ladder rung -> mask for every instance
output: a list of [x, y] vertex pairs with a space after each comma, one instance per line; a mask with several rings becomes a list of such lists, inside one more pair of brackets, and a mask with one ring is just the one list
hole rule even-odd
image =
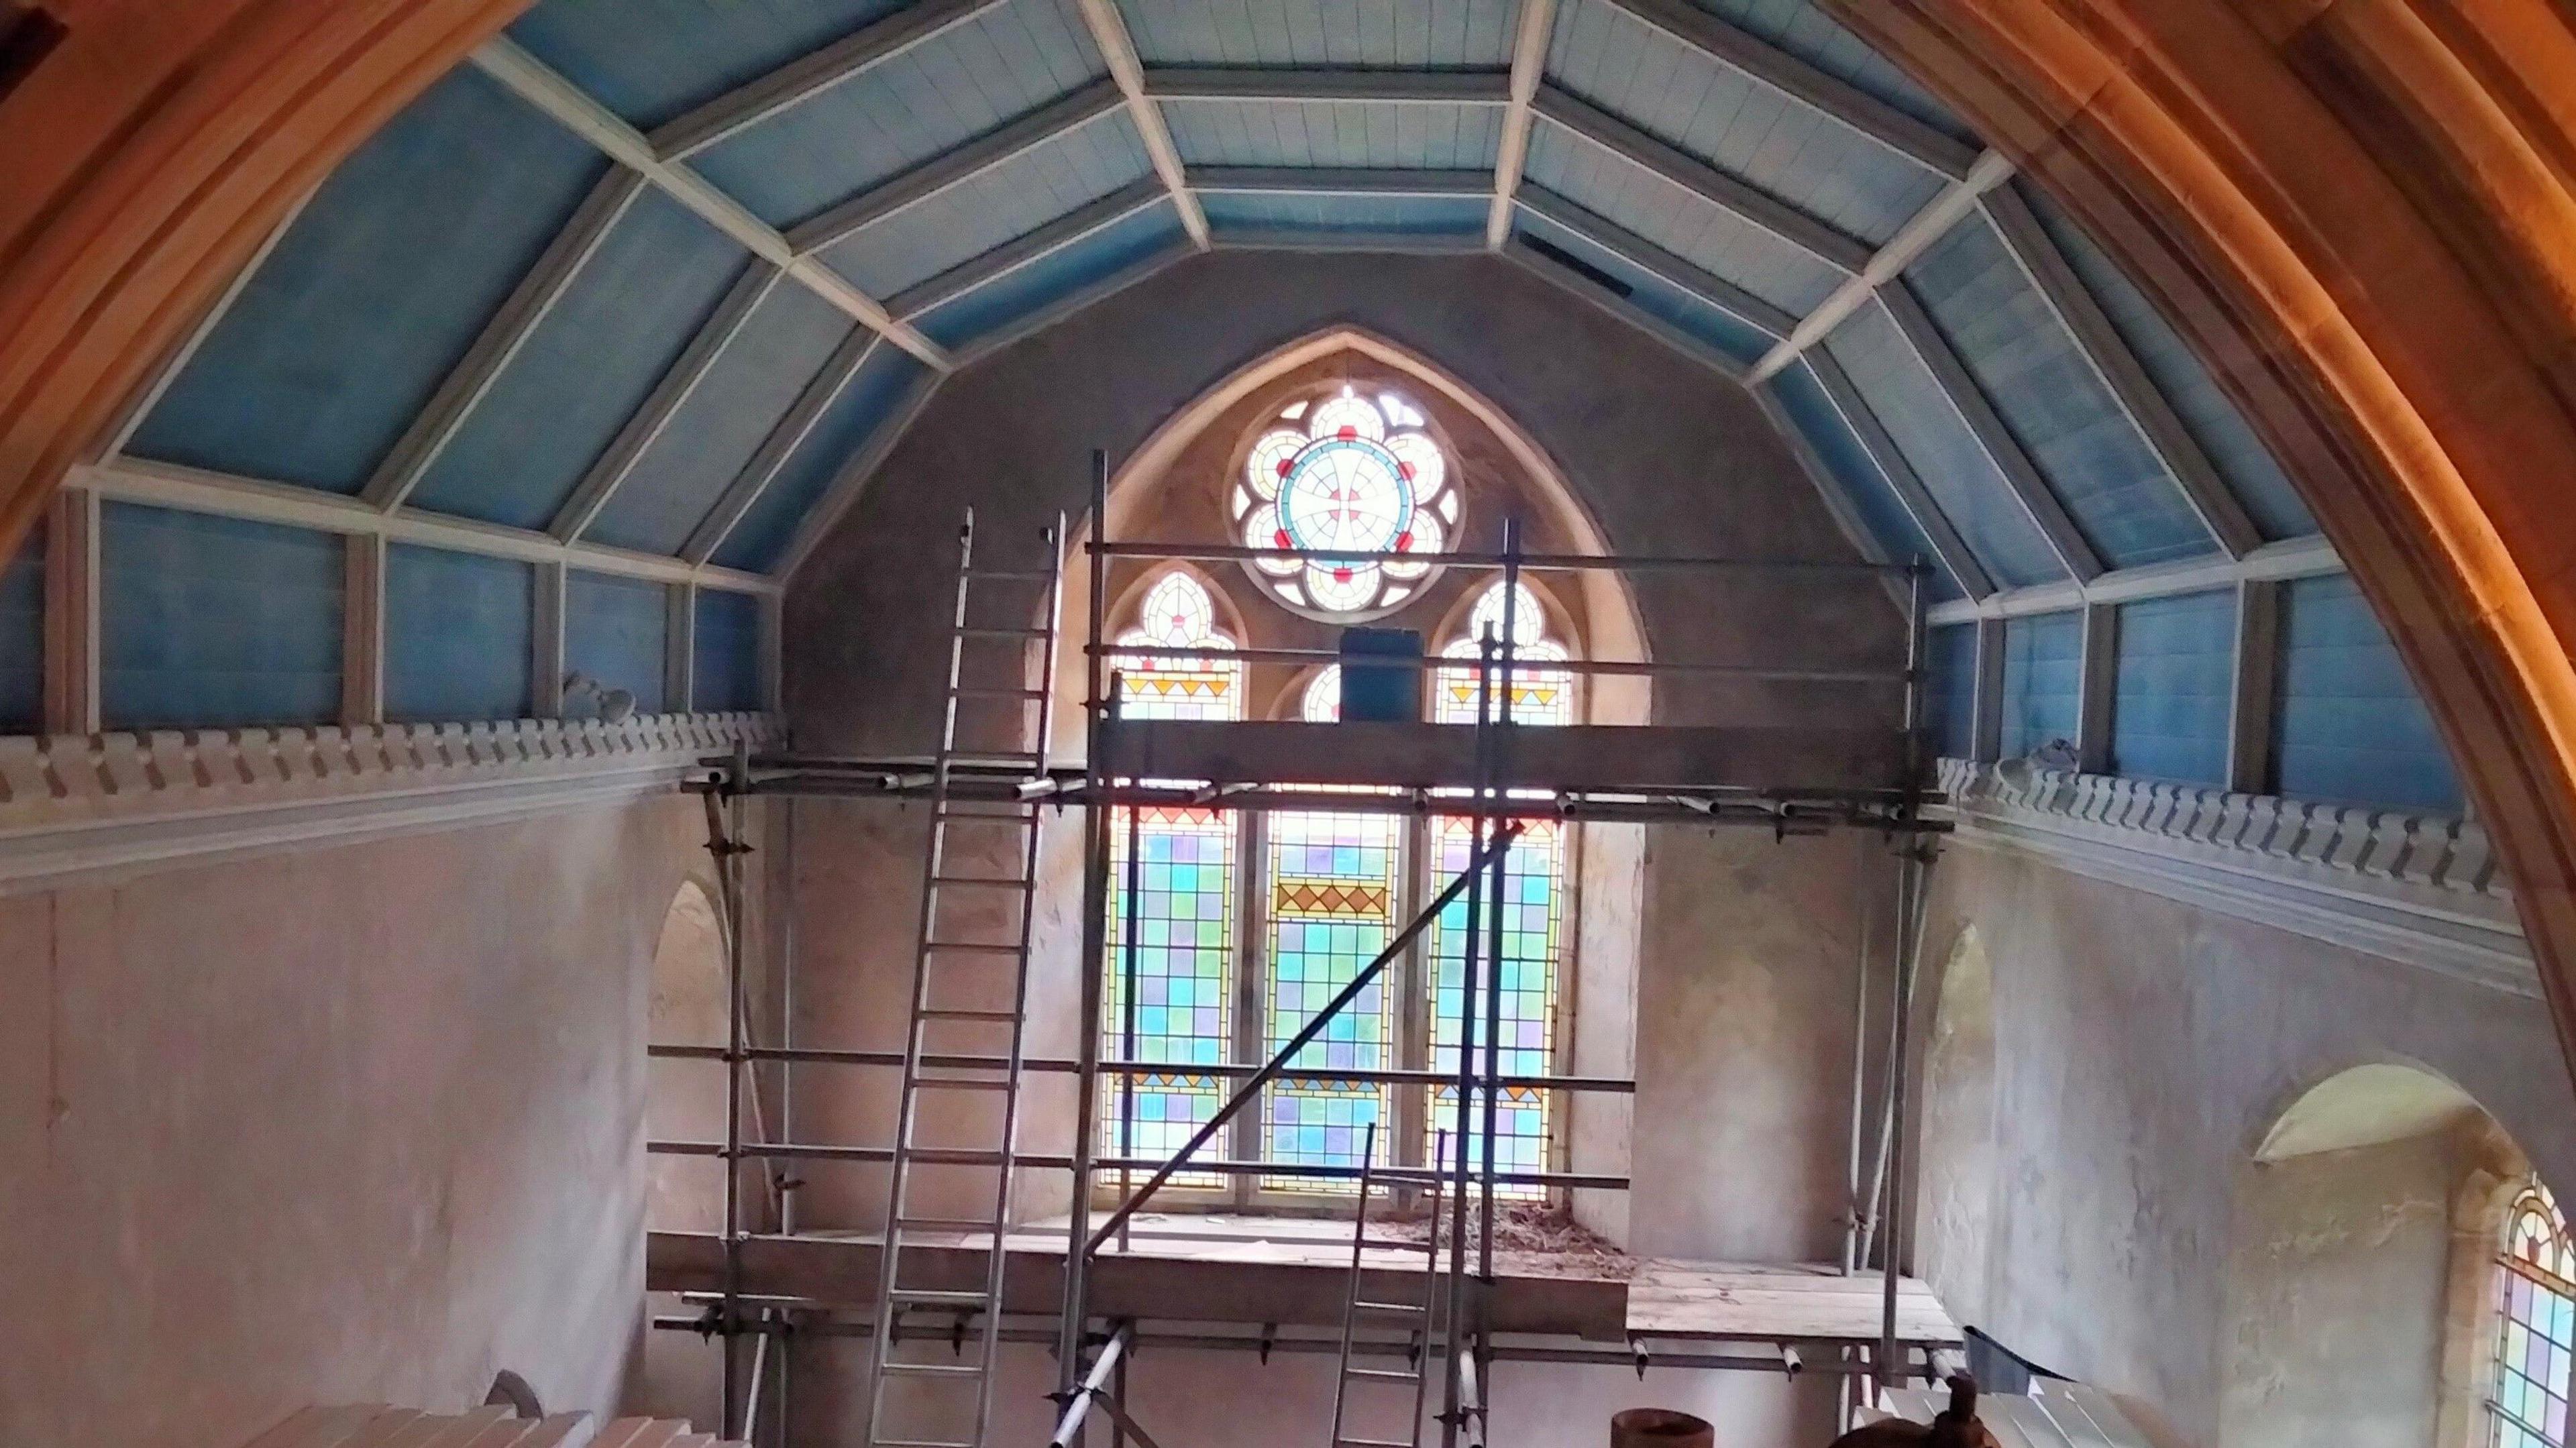
[[953, 876], [934, 876], [930, 883], [936, 886], [951, 886], [1005, 888], [1026, 892], [1031, 886], [1031, 881], [1013, 877]]
[[1393, 1303], [1356, 1300], [1350, 1305], [1361, 1311], [1418, 1316], [1427, 1314], [1428, 1309], [1419, 1304]]
[[906, 1230], [965, 1230], [989, 1232], [992, 1228], [992, 1223], [985, 1219], [904, 1216], [897, 1219], [896, 1227]]
[[1384, 1440], [1361, 1437], [1346, 1437], [1336, 1439], [1336, 1448], [1415, 1448], [1415, 1445], [1401, 1440]]
[[935, 1020], [976, 1021], [994, 1023], [1017, 1022], [1020, 1018], [1016, 1012], [957, 1008], [924, 1008], [918, 1014], [920, 1020], [927, 1021]]
[[969, 803], [989, 803], [1009, 812], [993, 813], [979, 813], [962, 810], [954, 806], [942, 806], [936, 812], [936, 817], [943, 822], [989, 823], [1027, 826], [1036, 823], [1035, 813], [1021, 813], [1033, 807], [1027, 804], [1017, 804], [1000, 801], [973, 801]]
[[1409, 1372], [1360, 1368], [1347, 1368], [1344, 1374], [1347, 1378], [1415, 1384], [1420, 1381], [1419, 1374]]
[[1011, 1088], [1008, 1079], [996, 1079], [920, 1076], [915, 1079], [915, 1087], [921, 1089], [1003, 1091]]
[[1021, 948], [1015, 944], [980, 942], [962, 942], [930, 940], [923, 942], [924, 950], [932, 952], [1018, 956]]
[[901, 1361], [887, 1361], [882, 1364], [885, 1371], [921, 1376], [944, 1377], [982, 1377], [986, 1369], [979, 1365], [917, 1363]]
[[988, 1305], [990, 1299], [983, 1292], [955, 1290], [921, 1289], [897, 1287], [890, 1294], [894, 1301], [921, 1305], [937, 1305], [983, 1307]]

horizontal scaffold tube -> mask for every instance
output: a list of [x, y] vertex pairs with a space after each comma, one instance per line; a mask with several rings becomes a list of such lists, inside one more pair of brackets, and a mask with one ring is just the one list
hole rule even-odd
[[[902, 1052], [753, 1047], [744, 1052], [747, 1060], [897, 1068], [905, 1062]], [[1289, 1073], [1291, 1081], [1329, 1084], [1452, 1085], [1456, 1079], [1453, 1073], [1393, 1068]], [[1544, 1075], [1506, 1075], [1475, 1083], [1497, 1085], [1504, 1090], [1546, 1090], [1634, 1094], [1635, 1082], [1618, 1078]], [[1132, 1075], [1251, 1076], [1261, 1068], [1253, 1064], [1217, 1065], [1105, 1060], [1098, 1065], [1103, 1074]], [[970, 1054], [932, 1054], [922, 1057], [923, 1066], [934, 1069], [1004, 1069], [1005, 1058]], [[659, 1059], [726, 1060], [725, 1047], [706, 1045], [658, 1044], [647, 1047], [649, 1056]], [[1028, 1058], [1022, 1065], [1028, 1071], [1070, 1073], [1080, 1069], [1070, 1058]]]

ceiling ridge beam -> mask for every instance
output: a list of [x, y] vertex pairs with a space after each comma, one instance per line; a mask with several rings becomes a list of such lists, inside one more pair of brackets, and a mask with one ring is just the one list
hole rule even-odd
[[1515, 198], [1524, 175], [1532, 128], [1534, 102], [1543, 80], [1546, 56], [1554, 24], [1555, 0], [1521, 0], [1508, 82], [1507, 109], [1501, 129], [1485, 238], [1487, 249], [1499, 251], [1510, 233]]
[[2132, 426], [2160, 461], [2211, 540], [2230, 557], [2242, 557], [2264, 541], [2247, 511], [2182, 421], [2092, 292], [2086, 287], [2026, 200], [2007, 185], [1990, 192], [1980, 202], [2006, 250], [2067, 332]]
[[1973, 601], [1995, 594], [1996, 585], [1947, 514], [1888, 432], [1858, 386], [1832, 357], [1821, 353], [1805, 360], [1821, 390], [1922, 533], [1926, 543], [1957, 586]]
[[403, 506], [502, 375], [569, 290], [647, 186], [643, 174], [612, 160], [609, 168], [466, 351], [364, 485], [359, 496], [384, 512]]
[[1981, 197], [2012, 177], [2015, 167], [1997, 151], [1982, 153], [1965, 177], [1947, 185], [1901, 226], [1891, 239], [1872, 254], [1866, 266], [1835, 289], [1751, 370], [1751, 381], [1764, 381], [1817, 343], [1867, 303], [1880, 287], [1897, 276], [1974, 208]]
[[1168, 194], [1157, 177], [1143, 177], [1019, 237], [985, 251], [892, 296], [887, 305], [898, 315], [915, 322], [931, 310], [971, 293], [987, 283], [1051, 255], [1133, 215], [1168, 203]]
[[1114, 83], [1104, 78], [1087, 83], [851, 196], [785, 232], [788, 244], [799, 256], [811, 256], [897, 214], [1120, 111], [1122, 98]]
[[854, 327], [808, 382], [684, 542], [679, 557], [692, 564], [704, 563], [718, 551], [739, 522], [772, 484], [831, 407], [856, 378], [883, 339]]
[[728, 91], [655, 128], [648, 136], [659, 156], [678, 161], [708, 149], [741, 132], [1002, 6], [1009, 0], [920, 0]]
[[1534, 113], [1597, 147], [1646, 170], [1786, 242], [1847, 277], [1859, 276], [1874, 257], [1868, 244], [1737, 177], [1552, 84], [1540, 84], [1534, 98]]
[[2004, 479], [2009, 490], [2068, 575], [2080, 583], [2099, 577], [2106, 567], [2030, 455], [2010, 430], [1955, 348], [1901, 278], [1880, 292], [1878, 299], [1892, 317], [1900, 335], [1932, 375], [1949, 404]]
[[[1774, 337], [1785, 335], [1798, 321], [1792, 314], [1564, 197], [1542, 186], [1525, 185], [1516, 196], [1519, 208], [1582, 236], [1587, 240], [1711, 305]], [[1740, 366], [1734, 370], [1739, 378], [1745, 374]]]
[[1210, 227], [1203, 210], [1186, 182], [1185, 169], [1158, 103], [1148, 94], [1143, 64], [1115, 0], [1078, 0], [1080, 13], [1122, 96], [1154, 169], [1167, 188], [1194, 247], [1205, 252], [1211, 245]]
[[556, 512], [546, 531], [565, 542], [576, 542], [596, 520], [670, 423], [744, 331], [751, 317], [786, 277], [783, 269], [756, 259], [738, 276], [721, 301]]
[[1257, 166], [1192, 166], [1185, 172], [1193, 191], [1256, 194], [1381, 195], [1416, 196], [1488, 195], [1492, 184], [1491, 174], [1483, 170], [1420, 168]]
[[546, 533], [403, 507], [387, 514], [354, 497], [301, 486], [127, 458], [77, 466], [66, 475], [66, 487], [94, 490], [101, 497], [200, 514], [245, 519], [347, 536], [375, 537], [514, 561], [563, 564], [580, 569], [668, 583], [686, 583], [761, 594], [777, 593], [783, 585], [771, 577], [596, 544], [563, 542]]
[[1511, 101], [1511, 71], [1488, 68], [1435, 70], [1346, 67], [1204, 66], [1148, 66], [1143, 71], [1146, 93], [1156, 101], [1261, 101], [1505, 105]]
[[660, 158], [648, 140], [611, 110], [507, 38], [495, 38], [473, 52], [473, 62], [499, 82], [613, 159], [644, 175], [658, 189], [736, 241], [754, 255], [780, 268], [827, 302], [943, 372], [955, 365], [947, 353], [826, 267], [796, 254], [781, 233], [684, 165]]
[[2347, 568], [2336, 549], [2321, 535], [2308, 536], [2264, 544], [2241, 558], [2209, 558], [2110, 570], [2081, 585], [2063, 581], [2001, 590], [1983, 599], [1951, 601], [1928, 610], [1928, 622], [1944, 624], [2062, 612], [2093, 605], [2133, 602], [2230, 588], [2240, 584], [2276, 582], [2341, 573]]
[[1643, 24], [1835, 120], [1917, 164], [1953, 180], [1964, 179], [1979, 156], [1977, 148], [1943, 132], [1853, 84], [1685, 0], [1603, 0]]

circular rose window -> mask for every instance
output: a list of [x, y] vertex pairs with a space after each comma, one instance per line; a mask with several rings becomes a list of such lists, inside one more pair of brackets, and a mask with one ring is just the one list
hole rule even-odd
[[[1419, 411], [1391, 394], [1366, 399], [1346, 385], [1338, 393], [1293, 404], [1280, 413], [1280, 424], [1254, 440], [1235, 485], [1234, 511], [1244, 544], [1258, 548], [1437, 555], [1457, 529], [1458, 499], [1446, 476], [1446, 461]], [[1252, 562], [1251, 573], [1284, 605], [1305, 615], [1342, 622], [1381, 615], [1400, 606], [1425, 584], [1432, 569], [1428, 562], [1267, 559]]]

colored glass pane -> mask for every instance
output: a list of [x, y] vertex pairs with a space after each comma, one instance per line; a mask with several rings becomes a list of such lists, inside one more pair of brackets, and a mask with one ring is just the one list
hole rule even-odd
[[[1249, 547], [1354, 553], [1440, 554], [1457, 526], [1459, 505], [1444, 455], [1419, 411], [1390, 394], [1367, 400], [1346, 386], [1339, 393], [1283, 411], [1282, 422], [1251, 443], [1236, 481], [1232, 512], [1240, 539]], [[1271, 594], [1293, 610], [1335, 620], [1381, 615], [1410, 597], [1431, 568], [1427, 563], [1349, 559], [1265, 559], [1252, 562], [1251, 572]]]
[[2496, 1283], [2499, 1317], [2489, 1401], [2490, 1448], [2566, 1448], [2571, 1359], [2576, 1353], [2576, 1245], [2571, 1245], [2566, 1223], [2547, 1188], [2534, 1181], [2517, 1198], [2507, 1215], [2504, 1243], [2497, 1260]]
[[[1264, 1057], [1283, 1046], [1384, 949], [1394, 926], [1403, 835], [1395, 815], [1296, 812], [1271, 817], [1268, 854], [1268, 971], [1264, 1015]], [[1292, 1057], [1288, 1075], [1270, 1091], [1263, 1115], [1267, 1153], [1274, 1160], [1357, 1168], [1366, 1124], [1378, 1119], [1388, 1097], [1385, 1088], [1296, 1075], [1299, 1071], [1380, 1070], [1392, 1064], [1395, 1033], [1388, 976], [1382, 975], [1326, 1023], [1323, 1033]], [[1308, 1178], [1277, 1178], [1264, 1185], [1291, 1190], [1351, 1190], [1353, 1182]]]

